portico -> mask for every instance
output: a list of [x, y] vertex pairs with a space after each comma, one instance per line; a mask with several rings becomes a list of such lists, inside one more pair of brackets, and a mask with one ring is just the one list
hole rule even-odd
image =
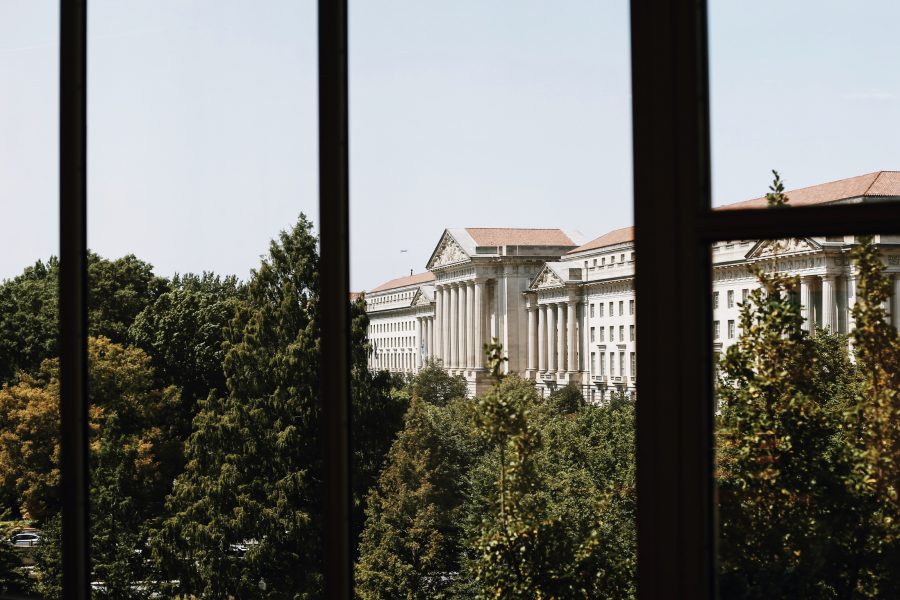
[[569, 264], [561, 262], [548, 262], [529, 285], [529, 289], [523, 293], [527, 317], [527, 355], [525, 377], [533, 380], [552, 390], [561, 385], [582, 384], [582, 359], [579, 347], [581, 325], [579, 315], [583, 312], [582, 289], [582, 270]]

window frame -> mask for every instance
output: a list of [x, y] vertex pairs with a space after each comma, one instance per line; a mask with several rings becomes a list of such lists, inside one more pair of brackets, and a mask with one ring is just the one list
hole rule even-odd
[[774, 211], [764, 210], [713, 211], [711, 207], [707, 13], [707, 1], [649, 0], [631, 3], [631, 53], [635, 251], [642, 259], [636, 263], [636, 298], [668, 298], [637, 316], [638, 386], [642, 395], [636, 406], [638, 573], [638, 596], [641, 600], [669, 598], [711, 599], [717, 596], [716, 533], [713, 469], [713, 375], [711, 246], [720, 241], [830, 235], [888, 233], [900, 232], [900, 205], [891, 203], [819, 206]]
[[[787, 210], [711, 211], [710, 176], [707, 20], [706, 1], [647, 0], [631, 3], [632, 136], [634, 194], [635, 250], [642, 258], [635, 271], [635, 297], [669, 299], [637, 315], [641, 400], [636, 406], [637, 464], [638, 595], [640, 599], [671, 598], [709, 599], [715, 596], [715, 513], [713, 481], [711, 298], [711, 244], [726, 240], [900, 232], [900, 206], [890, 203], [809, 207]], [[322, 404], [324, 468], [324, 596], [339, 599], [351, 598], [352, 572], [350, 545], [349, 326], [347, 0], [318, 0], [320, 226], [322, 303], [321, 396], [330, 399]], [[87, 0], [60, 0], [60, 85], [59, 128], [60, 242], [61, 482], [67, 491], [62, 500], [62, 545], [63, 597], [79, 600], [90, 598], [87, 415], [87, 296], [86, 178]]]

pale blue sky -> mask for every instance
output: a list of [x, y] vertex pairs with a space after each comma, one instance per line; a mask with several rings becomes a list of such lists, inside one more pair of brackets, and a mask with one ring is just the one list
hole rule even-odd
[[[412, 270], [421, 271], [443, 228], [473, 226], [558, 227], [578, 229], [588, 238], [631, 223], [631, 175], [628, 4], [622, 1], [351, 0], [350, 38], [352, 257], [352, 288], [363, 289]], [[89, 5], [89, 243], [110, 258], [132, 252], [154, 264], [160, 274], [208, 269], [246, 277], [277, 231], [292, 224], [300, 210], [315, 218], [317, 201], [315, 54], [315, 3], [311, 0], [92, 0]], [[894, 32], [900, 10], [897, 2], [731, 2], [710, 2], [714, 194], [717, 204], [763, 194], [773, 167], [781, 170], [791, 188], [900, 166], [900, 42]], [[57, 252], [57, 1], [0, 0], [0, 203], [3, 225], [0, 278], [12, 276], [36, 259]]]

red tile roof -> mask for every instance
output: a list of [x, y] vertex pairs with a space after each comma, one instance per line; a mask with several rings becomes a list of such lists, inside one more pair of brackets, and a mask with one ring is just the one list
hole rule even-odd
[[355, 301], [360, 297], [361, 293], [359, 292], [350, 292], [350, 300], [351, 302]]
[[432, 281], [436, 278], [433, 273], [427, 270], [426, 272], [398, 278], [386, 282], [371, 290], [369, 293], [377, 292], [404, 287]]
[[471, 236], [478, 246], [567, 246], [571, 247], [576, 245], [561, 229], [530, 229], [508, 228], [466, 228], [466, 232]]
[[593, 240], [568, 252], [567, 254], [572, 254], [593, 249], [620, 244], [634, 240], [634, 227], [630, 226], [623, 228], [617, 229], [604, 234]]
[[[788, 198], [788, 205], [797, 207], [830, 203], [855, 198], [894, 196], [900, 197], [900, 171], [879, 171], [873, 173], [785, 192]], [[767, 208], [766, 197], [762, 197], [717, 207], [716, 210], [729, 210]]]

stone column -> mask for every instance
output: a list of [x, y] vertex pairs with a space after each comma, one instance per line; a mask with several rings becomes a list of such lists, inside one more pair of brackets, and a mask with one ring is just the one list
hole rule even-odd
[[566, 327], [565, 323], [567, 302], [562, 302], [557, 304], [557, 365], [557, 370], [563, 372], [567, 370], [566, 363]]
[[847, 293], [847, 316], [846, 320], [847, 324], [847, 334], [851, 333], [855, 327], [855, 320], [852, 314], [852, 309], [856, 302], [857, 294], [857, 275], [852, 273], [847, 275], [846, 279]]
[[527, 369], [530, 371], [534, 371], [536, 367], [536, 359], [535, 352], [536, 348], [535, 341], [535, 307], [529, 304], [527, 308]]
[[835, 276], [830, 274], [826, 274], [822, 276], [822, 328], [829, 330], [833, 333], [837, 331], [837, 324], [835, 320], [836, 311], [835, 280]]
[[577, 305], [575, 300], [570, 298], [568, 303], [567, 326], [567, 342], [568, 346], [567, 359], [567, 370], [570, 372], [578, 371], [578, 365], [576, 361], [576, 331], [577, 317], [576, 313]]
[[556, 304], [549, 304], [546, 309], [547, 323], [547, 372], [557, 371], [556, 354]]
[[485, 312], [484, 308], [486, 296], [485, 293], [485, 284], [484, 280], [476, 279], [474, 285], [474, 329], [473, 334], [474, 356], [474, 368], [478, 369], [482, 369], [484, 365], [483, 337], [483, 328], [485, 321]]
[[443, 307], [444, 303], [443, 296], [443, 286], [435, 286], [435, 318], [437, 328], [434, 337], [434, 346], [432, 349], [432, 356], [438, 360], [442, 359], [442, 345]]
[[450, 320], [451, 308], [451, 291], [449, 285], [444, 284], [442, 295], [443, 300], [442, 309], [441, 349], [441, 358], [445, 366], [449, 366], [450, 356], [450, 330], [451, 324]]
[[429, 358], [433, 358], [434, 354], [434, 318], [429, 316], [426, 320], [427, 333], [426, 342], [427, 352]]
[[801, 315], [804, 320], [801, 328], [806, 331], [814, 331], [815, 328], [812, 322], [813, 317], [812, 302], [812, 288], [813, 276], [807, 275], [801, 277], [800, 282], [800, 291]]
[[423, 318], [420, 317], [415, 319], [415, 335], [414, 339], [415, 345], [415, 349], [414, 353], [415, 359], [414, 364], [417, 371], [422, 368], [422, 342], [423, 338], [422, 334], [423, 322]]
[[465, 369], [468, 343], [466, 339], [466, 333], [468, 333], [466, 310], [467, 298], [469, 290], [464, 281], [459, 284], [459, 319], [456, 326], [456, 333], [459, 337], [459, 350], [457, 356], [457, 361], [456, 365], [461, 369]]
[[475, 350], [474, 341], [475, 316], [474, 303], [474, 281], [469, 281], [466, 285], [466, 367], [471, 369], [475, 367], [475, 358], [474, 354]]
[[900, 332], [900, 273], [894, 274], [893, 291], [892, 318], [893, 326]]
[[448, 360], [448, 366], [455, 369], [458, 365], [459, 337], [459, 287], [455, 284], [450, 285], [450, 314], [449, 318], [450, 324], [448, 335], [450, 344]]
[[546, 337], [547, 313], [547, 305], [539, 305], [537, 311], [538, 323], [537, 321], [538, 351], [538, 370], [544, 373], [547, 369], [547, 350]]

